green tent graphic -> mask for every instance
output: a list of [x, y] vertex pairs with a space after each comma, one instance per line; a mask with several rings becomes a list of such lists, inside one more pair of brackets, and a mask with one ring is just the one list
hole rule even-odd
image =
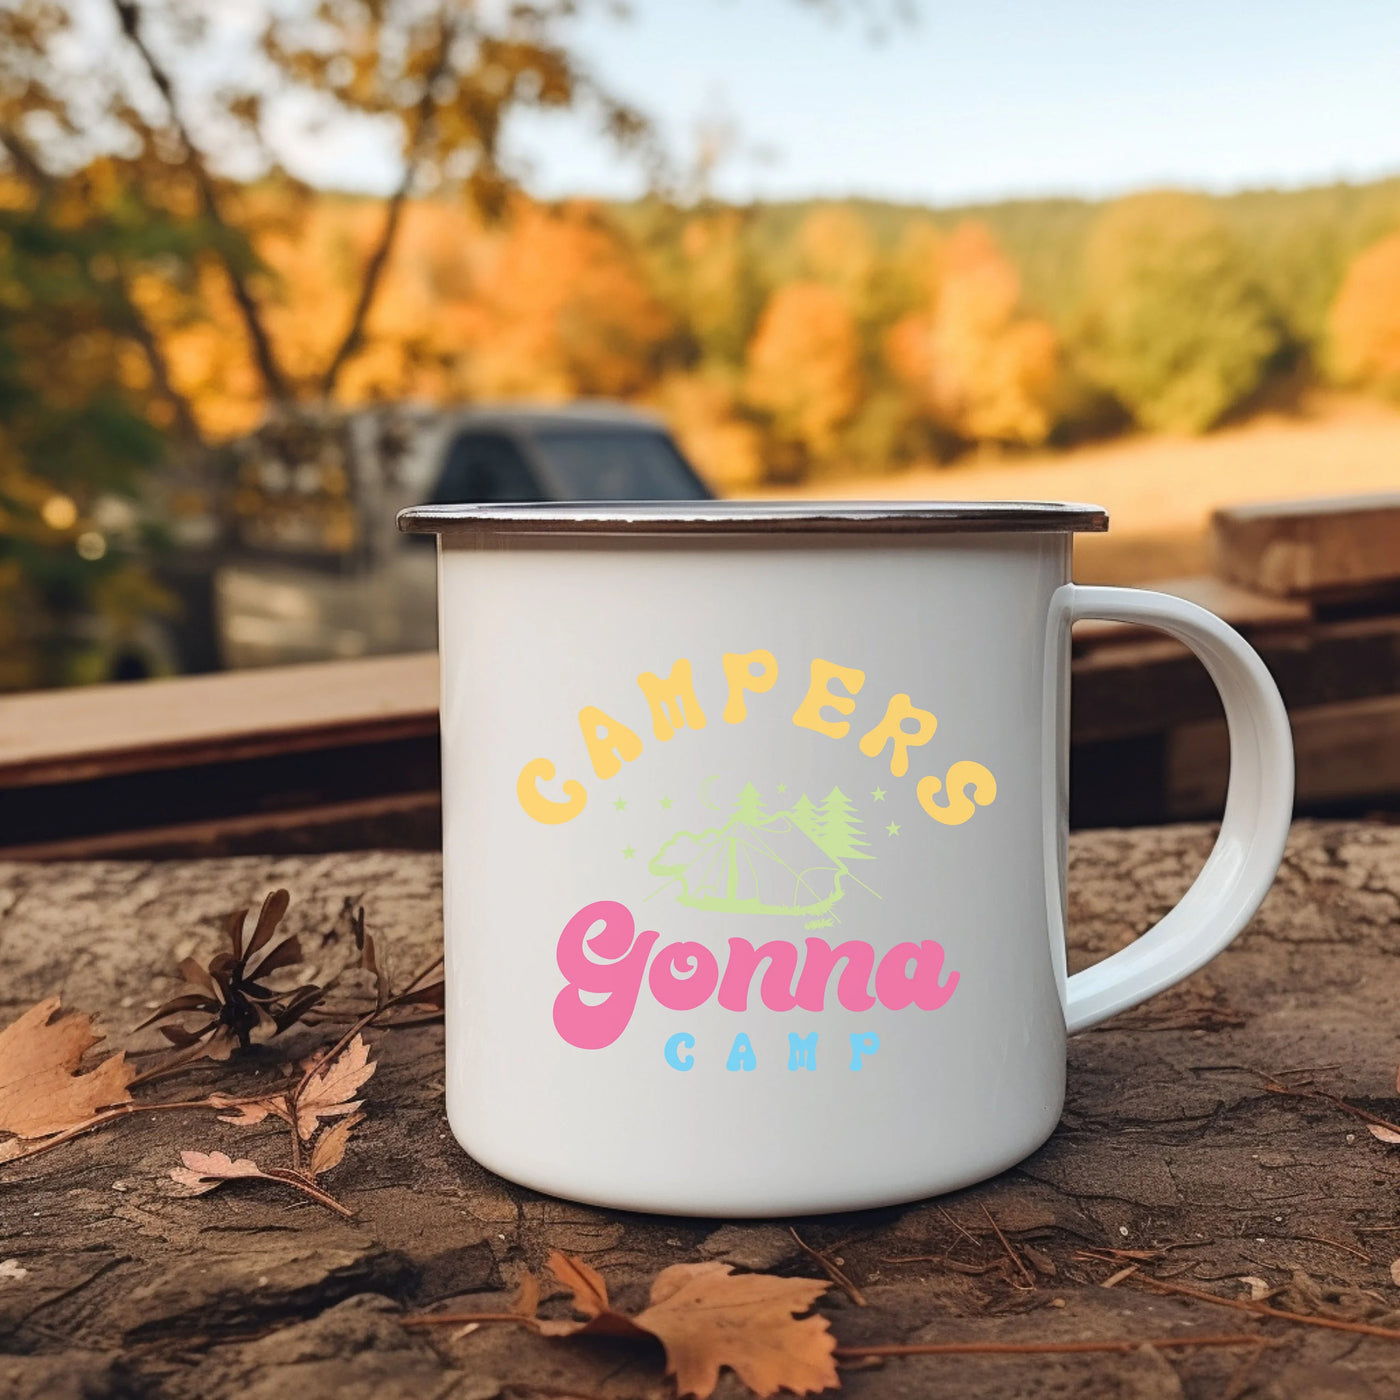
[[859, 819], [850, 800], [836, 787], [821, 804], [813, 804], [804, 793], [788, 810], [771, 812], [751, 782], [739, 792], [727, 820], [721, 826], [698, 831], [681, 830], [664, 843], [648, 864], [651, 873], [678, 887], [677, 901], [689, 907], [722, 912], [784, 915], [809, 919], [809, 927], [827, 926], [836, 920], [825, 916], [843, 898], [850, 882], [864, 884], [852, 875], [847, 862], [874, 858], [863, 851]]

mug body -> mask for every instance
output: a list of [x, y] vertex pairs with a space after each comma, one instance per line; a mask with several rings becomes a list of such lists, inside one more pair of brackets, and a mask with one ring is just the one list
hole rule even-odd
[[1046, 640], [1053, 592], [1069, 579], [1072, 527], [899, 532], [874, 519], [839, 531], [649, 532], [644, 528], [444, 533], [440, 559], [448, 1118], [463, 1148], [492, 1171], [542, 1191], [609, 1207], [703, 1215], [780, 1215], [878, 1206], [954, 1189], [1000, 1171], [1035, 1150], [1057, 1124], [1064, 1088], [1063, 948], [1054, 946], [1063, 882], [1067, 635]]

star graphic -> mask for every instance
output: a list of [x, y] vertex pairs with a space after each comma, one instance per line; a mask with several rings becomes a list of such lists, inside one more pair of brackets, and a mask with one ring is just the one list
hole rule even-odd
[[886, 827], [887, 833], [891, 836], [897, 836], [900, 831], [900, 826], [896, 823], [892, 822]]
[[630, 846], [625, 847], [622, 852], [624, 859], [633, 859], [636, 853], [635, 849]]
[[624, 799], [618, 798], [613, 804], [616, 810], [621, 811], [625, 810], [627, 804]]
[[663, 810], [669, 810], [672, 805], [672, 800], [668, 797], [662, 797], [660, 800], [660, 805]]
[[778, 793], [785, 793], [787, 789], [787, 784], [778, 784], [776, 789]]
[[879, 802], [884, 801], [886, 794], [882, 788], [877, 787], [871, 794], [874, 801]]

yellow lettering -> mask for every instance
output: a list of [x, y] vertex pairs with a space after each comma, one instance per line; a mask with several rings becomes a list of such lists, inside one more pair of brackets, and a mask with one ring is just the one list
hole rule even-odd
[[642, 742], [637, 734], [596, 707], [586, 706], [580, 711], [579, 721], [595, 772], [599, 778], [607, 779], [619, 772], [623, 763], [635, 760], [642, 751]]
[[[983, 765], [974, 761], [965, 760], [954, 763], [947, 772], [948, 802], [944, 805], [936, 805], [932, 799], [944, 786], [936, 776], [926, 776], [918, 782], [916, 792], [919, 803], [932, 818], [945, 825], [961, 825], [971, 818], [977, 806], [987, 807], [994, 801], [997, 793], [997, 785], [993, 774]], [[973, 783], [973, 797], [969, 798], [965, 788]]]
[[[880, 754], [887, 743], [893, 743], [890, 765], [891, 775], [901, 777], [908, 773], [908, 748], [926, 744], [936, 731], [937, 719], [933, 714], [913, 706], [908, 694], [897, 694], [891, 698], [885, 716], [879, 724], [862, 737], [859, 747], [863, 754], [873, 758]], [[913, 719], [918, 727], [916, 732], [910, 733], [903, 728], [903, 721]]]
[[[723, 655], [722, 662], [728, 686], [728, 695], [722, 718], [730, 724], [742, 722], [747, 714], [744, 692], [764, 693], [771, 689], [778, 677], [778, 665], [772, 652], [761, 649], [743, 654], [728, 653]], [[762, 669], [756, 676], [752, 671], [755, 665]]]
[[[824, 708], [830, 707], [845, 715], [852, 714], [857, 704], [851, 697], [859, 692], [864, 682], [865, 672], [848, 668], [820, 659], [811, 661], [811, 680], [809, 689], [793, 717], [793, 723], [833, 738], [843, 738], [850, 729], [849, 721], [837, 721], [824, 718], [822, 712]], [[846, 696], [834, 695], [828, 687], [832, 680], [838, 680], [850, 694]]]
[[569, 821], [583, 810], [588, 796], [582, 784], [574, 779], [566, 780], [562, 786], [568, 801], [556, 801], [545, 797], [538, 789], [538, 781], [551, 781], [556, 773], [555, 765], [546, 758], [538, 758], [527, 763], [520, 773], [517, 783], [517, 796], [523, 810], [536, 821], [547, 824], [558, 824]]
[[669, 741], [678, 728], [688, 726], [693, 729], [703, 729], [706, 725], [706, 719], [699, 705], [693, 686], [691, 663], [687, 658], [675, 662], [669, 675], [664, 681], [652, 672], [643, 673], [636, 678], [650, 706], [655, 736], [660, 741]]

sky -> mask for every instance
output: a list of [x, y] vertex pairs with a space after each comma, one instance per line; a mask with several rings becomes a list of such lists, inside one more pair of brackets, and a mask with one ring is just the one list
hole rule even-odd
[[[916, 18], [874, 42], [850, 5], [836, 18], [804, 0], [632, 0], [633, 18], [620, 22], [596, 13], [574, 24], [573, 36], [591, 68], [610, 88], [652, 114], [680, 164], [693, 160], [702, 127], [733, 126], [733, 149], [712, 178], [713, 193], [731, 199], [864, 195], [917, 203], [944, 204], [1046, 194], [1099, 195], [1171, 183], [1215, 190], [1370, 178], [1400, 171], [1400, 3], [1389, 0], [1079, 0], [912, 0]], [[579, 118], [529, 117], [516, 123], [510, 142], [534, 192], [550, 197], [579, 193], [624, 197], [640, 192], [642, 176]], [[392, 181], [390, 154], [347, 132], [297, 159], [321, 183], [381, 189]]]

